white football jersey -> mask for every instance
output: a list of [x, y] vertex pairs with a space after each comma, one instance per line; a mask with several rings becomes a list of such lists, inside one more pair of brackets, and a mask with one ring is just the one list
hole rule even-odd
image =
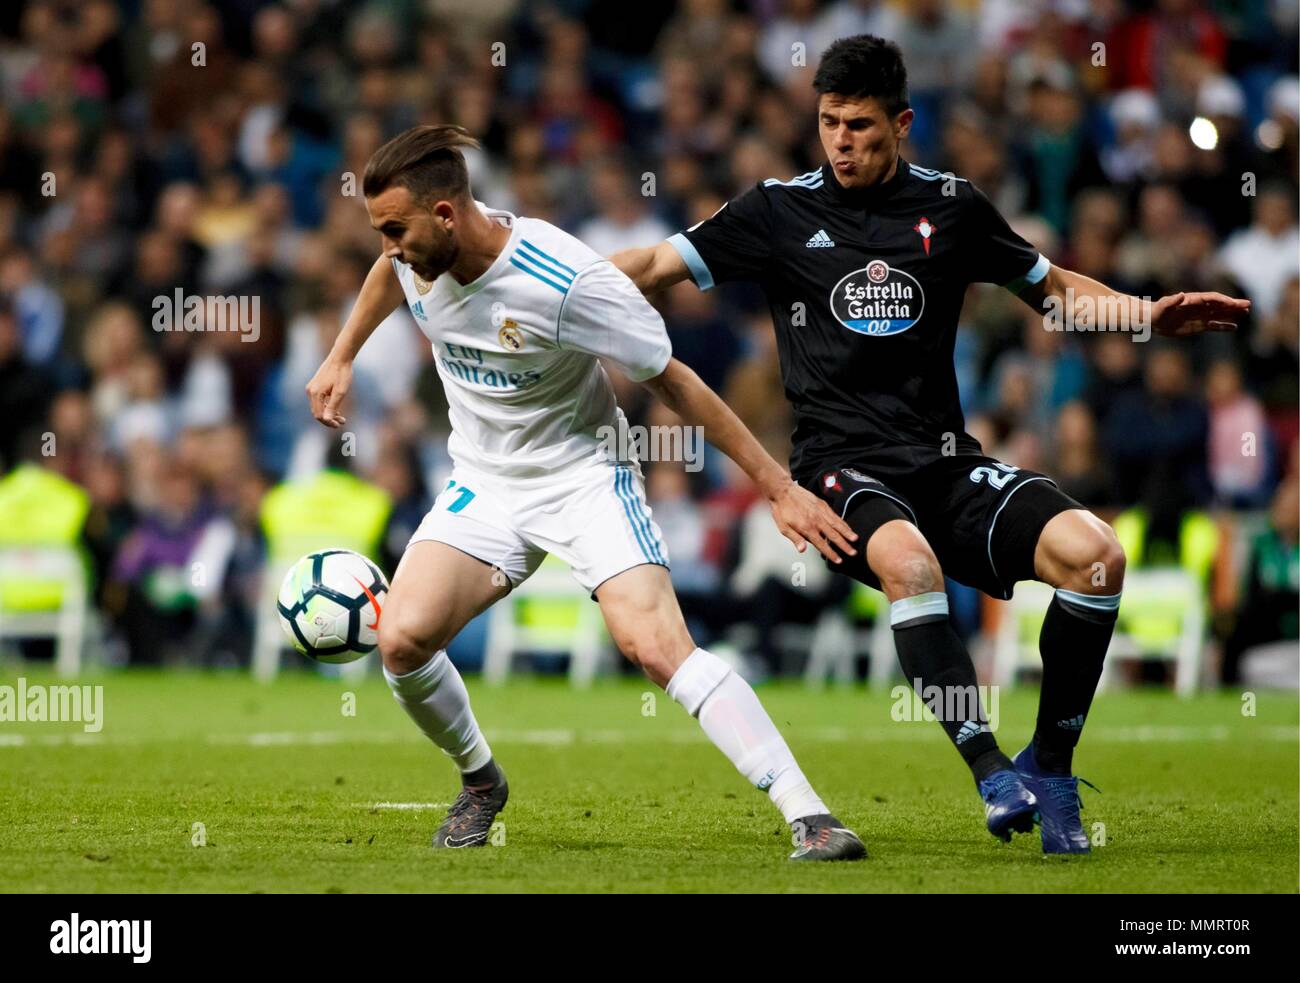
[[392, 261], [415, 320], [430, 341], [448, 399], [452, 432], [447, 449], [455, 462], [485, 473], [510, 477], [535, 477], [585, 461], [605, 460], [601, 427], [620, 427], [623, 416], [598, 357], [607, 357], [638, 383], [662, 373], [671, 358], [671, 347], [663, 320], [624, 273], [573, 236], [546, 222], [479, 205], [486, 215], [510, 229], [510, 239], [490, 267], [474, 281], [463, 286], [446, 272], [431, 283], [418, 277], [408, 264]]

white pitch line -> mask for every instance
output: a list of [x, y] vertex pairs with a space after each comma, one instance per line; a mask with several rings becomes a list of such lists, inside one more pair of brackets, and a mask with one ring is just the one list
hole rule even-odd
[[[1202, 742], [1250, 744], [1256, 742], [1297, 743], [1300, 739], [1300, 726], [1262, 724], [1251, 726], [1206, 725], [1154, 725], [1120, 726], [1094, 725], [1084, 732], [1084, 743], [1129, 744], [1172, 744]], [[624, 729], [550, 729], [488, 730], [487, 735], [493, 743], [548, 747], [568, 747], [578, 744], [702, 744], [707, 740], [700, 730], [658, 729], [649, 725]], [[263, 748], [303, 746], [421, 744], [416, 731], [281, 731], [238, 734], [218, 733], [192, 738], [213, 745]], [[791, 737], [806, 742], [836, 744], [877, 744], [942, 740], [942, 732], [929, 721], [913, 721], [914, 726], [890, 726], [860, 730], [837, 726], [790, 728]], [[39, 734], [29, 724], [28, 733], [0, 733], [0, 750], [8, 748], [77, 746], [87, 748], [114, 746], [145, 746], [157, 743], [176, 744], [178, 737], [170, 735], [153, 737], [142, 734], [71, 733]]]
[[550, 746], [572, 745], [578, 737], [577, 732], [571, 729], [537, 729], [511, 732], [504, 732], [499, 739], [509, 742]]
[[375, 803], [354, 803], [352, 807], [373, 810], [420, 810], [448, 808], [452, 803], [443, 803], [431, 802], [427, 803], [413, 802], [377, 802]]
[[0, 747], [17, 747], [35, 744], [43, 746], [57, 746], [70, 745], [87, 747], [100, 746], [110, 743], [125, 744], [140, 744], [140, 740], [136, 737], [122, 736], [117, 738], [107, 737], [101, 733], [70, 732], [72, 733], [42, 734], [0, 734]]
[[207, 743], [218, 745], [245, 745], [255, 747], [293, 746], [300, 745], [325, 745], [347, 743], [401, 743], [415, 736], [389, 732], [360, 732], [350, 733], [343, 731], [315, 731], [309, 732], [281, 731], [277, 732], [260, 732], [249, 734], [209, 734], [206, 738]]

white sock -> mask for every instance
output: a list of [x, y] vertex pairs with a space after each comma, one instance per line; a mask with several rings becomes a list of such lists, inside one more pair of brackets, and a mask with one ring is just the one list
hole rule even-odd
[[783, 738], [771, 720], [752, 688], [723, 661], [708, 651], [696, 648], [667, 683], [666, 692], [696, 718], [708, 736], [749, 782], [766, 791], [787, 822], [830, 811], [810, 786]]
[[490, 747], [481, 732], [471, 709], [466, 685], [444, 650], [440, 650], [423, 666], [407, 674], [395, 675], [384, 669], [384, 675], [397, 701], [422, 731], [453, 760], [462, 773], [471, 772], [486, 765], [492, 758]]

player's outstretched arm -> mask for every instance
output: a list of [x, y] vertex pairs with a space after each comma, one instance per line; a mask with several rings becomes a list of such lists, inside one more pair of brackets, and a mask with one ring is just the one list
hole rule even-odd
[[802, 553], [809, 541], [831, 562], [841, 563], [840, 554], [851, 556], [857, 552], [850, 543], [858, 538], [851, 528], [820, 499], [794, 482], [789, 473], [769, 454], [729, 407], [684, 363], [672, 357], [662, 373], [641, 383], [689, 425], [701, 427], [708, 441], [731, 458], [756, 484], [769, 503], [779, 530]]
[[643, 294], [650, 295], [688, 278], [689, 270], [681, 255], [665, 240], [654, 246], [624, 250], [609, 257], [611, 263], [632, 280]]
[[388, 317], [403, 299], [403, 292], [391, 262], [386, 256], [380, 256], [369, 271], [354, 306], [328, 355], [306, 388], [314, 418], [328, 427], [337, 428], [347, 421], [338, 411], [350, 387], [353, 361], [365, 342], [384, 319]]
[[1148, 329], [1162, 336], [1179, 337], [1210, 331], [1234, 331], [1238, 320], [1250, 310], [1250, 301], [1214, 292], [1182, 292], [1152, 301], [1119, 293], [1088, 277], [1052, 264], [1043, 279], [1024, 288], [1018, 296], [1045, 315], [1054, 316], [1063, 327], [1086, 323], [1091, 330], [1144, 332]]

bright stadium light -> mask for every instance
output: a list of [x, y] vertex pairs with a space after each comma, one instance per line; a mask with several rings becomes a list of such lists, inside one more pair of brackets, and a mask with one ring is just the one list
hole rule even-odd
[[1218, 144], [1218, 134], [1215, 125], [1208, 119], [1204, 117], [1197, 117], [1191, 123], [1189, 129], [1189, 137], [1197, 148], [1204, 150], [1213, 150]]

